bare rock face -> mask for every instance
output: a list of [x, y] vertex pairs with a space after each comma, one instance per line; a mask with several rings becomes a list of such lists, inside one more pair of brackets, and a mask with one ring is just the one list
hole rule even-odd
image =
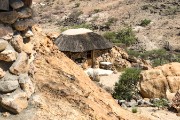
[[142, 80], [140, 84], [141, 92], [142, 96], [146, 98], [161, 97], [165, 97], [166, 89], [165, 89], [167, 85], [166, 77], [163, 74], [161, 70], [157, 69], [154, 70], [153, 68], [152, 70], [150, 70], [142, 72], [142, 74], [141, 75], [143, 80]]
[[168, 64], [154, 68], [154, 69], [147, 70], [142, 72], [141, 75], [140, 87], [140, 91], [143, 97], [148, 98], [158, 98], [165, 97], [167, 96], [166, 92], [168, 89], [171, 93], [175, 93], [179, 90], [180, 86], [180, 63], [171, 63], [169, 64]]
[[34, 44], [30, 43], [26, 43], [25, 45], [24, 43], [23, 51], [27, 53], [28, 54], [29, 54], [33, 53], [33, 50]]
[[34, 93], [35, 89], [33, 84], [29, 76], [27, 75], [29, 74], [20, 74], [19, 79], [19, 83], [22, 90], [26, 93], [28, 98], [30, 98], [33, 93]]
[[19, 85], [18, 81], [18, 77], [9, 73], [5, 73], [7, 74], [0, 80], [0, 92], [7, 93], [17, 89]]
[[5, 50], [1, 52], [0, 53], [0, 60], [7, 61], [7, 62], [11, 62], [15, 60], [16, 60], [17, 56], [17, 53], [12, 46], [8, 44]]
[[32, 16], [32, 10], [30, 8], [26, 7], [23, 8], [18, 11], [19, 17], [20, 18], [28, 18]]
[[0, 40], [0, 52], [6, 49], [6, 48], [8, 44], [8, 42], [4, 40]]
[[27, 73], [29, 68], [28, 59], [28, 57], [26, 53], [25, 52], [21, 52], [18, 56], [17, 59], [10, 68], [10, 72], [17, 75], [24, 73]]
[[11, 44], [17, 52], [20, 52], [18, 53], [22, 52], [23, 47], [24, 45], [22, 36], [18, 34], [18, 35], [13, 36], [13, 39], [11, 40]]
[[0, 17], [1, 15], [0, 20], [1, 22], [11, 24], [15, 23], [15, 22], [18, 18], [18, 13], [15, 11], [12, 11], [8, 12], [0, 12]]
[[0, 105], [4, 108], [8, 110], [13, 113], [17, 114], [21, 112], [23, 109], [27, 108], [28, 104], [26, 93], [21, 90], [18, 89], [12, 93], [3, 95], [0, 96]]
[[[13, 31], [11, 27], [10, 26], [6, 26], [2, 24], [0, 24], [0, 38], [3, 39], [7, 40], [12, 38], [13, 34]], [[1, 20], [1, 16], [0, 18]]]
[[10, 1], [10, 5], [13, 9], [17, 9], [20, 8], [24, 6], [24, 3], [20, 0], [10, 0], [9, 3]]
[[16, 23], [14, 25], [15, 29], [19, 31], [24, 31], [28, 29], [28, 27], [33, 26], [35, 24], [33, 20], [31, 19], [28, 19], [24, 20], [16, 21]]

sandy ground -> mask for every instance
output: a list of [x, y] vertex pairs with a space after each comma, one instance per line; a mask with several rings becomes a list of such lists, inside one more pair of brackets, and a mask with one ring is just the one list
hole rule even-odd
[[101, 76], [100, 79], [100, 84], [104, 85], [105, 87], [109, 87], [113, 89], [116, 82], [118, 82], [119, 78], [119, 77], [121, 74], [119, 71], [117, 74], [113, 74], [106, 76]]
[[[137, 113], [133, 113], [137, 115], [142, 115], [147, 117], [148, 118], [152, 120], [180, 120], [180, 117], [176, 116], [176, 113], [171, 112], [166, 110], [157, 110], [157, 108], [151, 107], [139, 107], [137, 108], [138, 112]], [[128, 108], [128, 109], [130, 112], [132, 108]]]

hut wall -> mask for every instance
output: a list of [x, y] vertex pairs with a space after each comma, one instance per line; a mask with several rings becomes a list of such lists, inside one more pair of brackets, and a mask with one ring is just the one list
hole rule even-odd
[[102, 62], [112, 62], [113, 64], [114, 58], [111, 53], [111, 49], [106, 49], [104, 50], [95, 50], [94, 53], [94, 60], [95, 58], [94, 63], [95, 61], [94, 66], [95, 68], [99, 68], [99, 63]]
[[93, 67], [93, 51], [90, 51], [86, 52], [80, 52], [76, 53], [68, 52], [64, 52], [66, 55], [76, 63], [79, 65], [81, 65], [81, 67], [85, 69], [88, 68]]
[[82, 66], [84, 69], [92, 67], [97, 68], [99, 68], [99, 63], [102, 62], [109, 62], [114, 63], [114, 62], [116, 58], [113, 51], [111, 50], [113, 49], [106, 49], [102, 50], [94, 50], [93, 52], [91, 51], [92, 58], [91, 56], [91, 58], [87, 58], [87, 54], [88, 56], [87, 52], [75, 53], [68, 52], [64, 52], [66, 55], [78, 64]]

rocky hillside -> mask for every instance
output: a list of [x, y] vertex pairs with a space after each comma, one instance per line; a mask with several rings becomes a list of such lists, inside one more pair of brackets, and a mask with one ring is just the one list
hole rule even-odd
[[[139, 39], [136, 45], [132, 46], [132, 49], [139, 50], [148, 50], [157, 49], [165, 47], [172, 50], [179, 50], [178, 46], [180, 37], [179, 33], [180, 25], [180, 4], [179, 0], [98, 0], [100, 1], [94, 0], [78, 0], [74, 1], [70, 0], [69, 1], [65, 0], [48, 0], [50, 1], [42, 0], [34, 0], [33, 8], [36, 12], [35, 17], [43, 27], [44, 26], [46, 32], [53, 31], [60, 31], [65, 28], [78, 27], [88, 27], [100, 33], [104, 33], [107, 31], [116, 31], [123, 28], [127, 26], [131, 26], [136, 33], [136, 37]], [[144, 20], [148, 20], [151, 22], [146, 26], [141, 23]]]

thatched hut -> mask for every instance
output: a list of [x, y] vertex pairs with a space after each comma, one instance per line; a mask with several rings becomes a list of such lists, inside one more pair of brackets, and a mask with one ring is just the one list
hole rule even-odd
[[87, 63], [88, 66], [93, 67], [94, 63], [96, 62], [95, 59], [95, 58], [97, 51], [106, 52], [112, 48], [112, 44], [108, 41], [104, 39], [101, 35], [99, 35], [88, 29], [80, 28], [78, 29], [71, 29], [67, 30], [60, 35], [55, 41], [55, 43], [58, 47], [60, 51], [64, 52], [65, 54], [77, 63]]

